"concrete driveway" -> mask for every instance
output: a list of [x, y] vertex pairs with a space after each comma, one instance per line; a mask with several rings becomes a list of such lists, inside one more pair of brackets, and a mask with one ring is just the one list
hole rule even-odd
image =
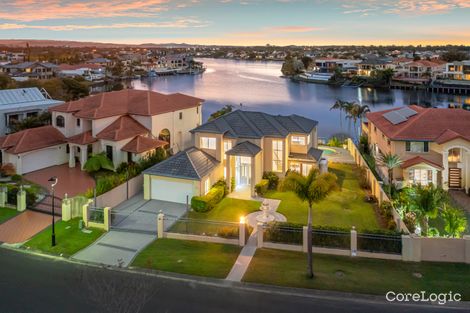
[[116, 266], [126, 267], [130, 264], [137, 254], [149, 244], [156, 239], [157, 229], [157, 216], [160, 210], [165, 214], [172, 217], [170, 222], [165, 223], [165, 228], [168, 229], [176, 219], [182, 216], [186, 211], [186, 206], [182, 204], [156, 200], [144, 200], [142, 194], [139, 194], [116, 207], [112, 209], [112, 229], [90, 246], [74, 255], [73, 258], [78, 260]]

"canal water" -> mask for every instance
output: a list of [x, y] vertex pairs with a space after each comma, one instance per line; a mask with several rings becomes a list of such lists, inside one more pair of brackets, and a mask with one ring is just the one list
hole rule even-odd
[[225, 105], [229, 104], [248, 110], [257, 110], [273, 114], [299, 114], [319, 121], [319, 136], [327, 138], [336, 133], [351, 133], [347, 120], [340, 123], [340, 112], [329, 110], [336, 100], [353, 101], [368, 105], [372, 111], [381, 110], [411, 104], [446, 107], [450, 104], [468, 102], [470, 105], [470, 99], [457, 96], [412, 90], [381, 90], [369, 88], [343, 87], [336, 87], [319, 84], [312, 84], [301, 82], [294, 82], [287, 78], [282, 78], [280, 70], [282, 62], [263, 62], [214, 59], [200, 59], [207, 68], [206, 72], [200, 75], [180, 75], [132, 80], [129, 84], [135, 89], [150, 90], [166, 93], [180, 92], [205, 99], [203, 110], [203, 117], [205, 121], [210, 114]]

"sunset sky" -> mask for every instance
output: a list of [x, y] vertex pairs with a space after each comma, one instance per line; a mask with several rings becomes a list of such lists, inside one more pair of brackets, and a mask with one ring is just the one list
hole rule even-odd
[[320, 0], [190, 0], [186, 1], [158, 0], [75, 0], [0, 0], [0, 39], [46, 39], [92, 41], [120, 43], [169, 43], [252, 45], [275, 44], [279, 45], [380, 44], [470, 44], [470, 0]]

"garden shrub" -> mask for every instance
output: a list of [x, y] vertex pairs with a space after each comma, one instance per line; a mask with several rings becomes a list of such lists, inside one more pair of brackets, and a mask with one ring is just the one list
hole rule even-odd
[[262, 177], [263, 179], [267, 179], [269, 182], [268, 189], [273, 190], [277, 190], [278, 185], [279, 181], [279, 177], [275, 172], [269, 171], [271, 172], [264, 172]]
[[233, 192], [235, 190], [236, 186], [235, 176], [234, 178], [233, 176], [231, 179], [231, 184], [230, 188], [231, 186], [231, 191]]
[[11, 180], [14, 182], [18, 182], [17, 183], [22, 181], [22, 176], [18, 174], [13, 175], [11, 176]]
[[222, 178], [218, 180], [212, 187], [215, 187], [220, 186], [224, 188], [224, 197], [229, 194], [229, 190], [225, 180]]
[[342, 147], [343, 143], [338, 137], [332, 137], [328, 140], [327, 144], [328, 146], [335, 147]]
[[269, 180], [265, 179], [262, 179], [259, 183], [255, 185], [255, 190], [257, 194], [261, 196], [265, 194], [267, 192], [269, 184]]
[[212, 187], [206, 195], [202, 196], [196, 196], [192, 197], [191, 202], [191, 206], [195, 212], [207, 212], [214, 208], [216, 204], [217, 204], [224, 198], [225, 194], [225, 186], [218, 185]]
[[370, 186], [367, 177], [367, 168], [363, 166], [361, 167], [359, 167], [359, 174], [358, 172], [359, 180], [359, 184], [362, 189], [370, 190]]

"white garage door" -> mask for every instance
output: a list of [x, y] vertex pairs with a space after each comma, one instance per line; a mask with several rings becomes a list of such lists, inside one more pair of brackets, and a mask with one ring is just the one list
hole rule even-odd
[[189, 202], [193, 195], [193, 184], [191, 181], [185, 182], [170, 181], [162, 179], [154, 178], [151, 181], [151, 198], [153, 199], [186, 204], [187, 195]]
[[30, 154], [24, 155], [22, 159], [22, 172], [27, 173], [48, 167], [56, 165], [61, 163], [60, 160], [62, 152], [61, 150], [54, 148], [46, 149], [34, 152]]

